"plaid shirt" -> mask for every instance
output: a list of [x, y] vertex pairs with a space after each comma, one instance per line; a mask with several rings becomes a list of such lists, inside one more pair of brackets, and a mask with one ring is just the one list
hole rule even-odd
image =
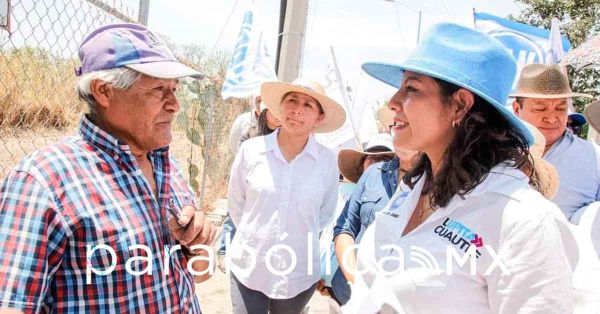
[[[157, 201], [127, 145], [101, 130], [84, 117], [78, 134], [35, 152], [23, 160], [9, 175], [0, 187], [0, 307], [16, 308], [27, 313], [88, 313], [92, 312], [109, 313], [200, 313], [200, 305], [195, 295], [193, 277], [187, 269], [187, 259], [179, 249], [169, 255], [169, 250], [177, 243], [170, 235], [167, 223], [169, 217], [167, 206], [180, 207], [195, 204], [195, 198], [185, 180], [169, 156], [168, 147], [148, 153], [153, 166], [158, 192]], [[112, 260], [109, 250], [99, 249], [92, 253], [92, 249], [101, 244], [109, 246], [115, 251], [116, 265], [113, 271], [105, 275], [87, 271], [88, 265], [99, 271], [110, 269]], [[129, 246], [138, 244], [147, 246], [151, 252]], [[135, 275], [149, 269], [152, 274]]]

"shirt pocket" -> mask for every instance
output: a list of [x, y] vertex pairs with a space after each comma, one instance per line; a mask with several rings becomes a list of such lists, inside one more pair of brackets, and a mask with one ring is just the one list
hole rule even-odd
[[280, 192], [282, 187], [282, 178], [275, 178], [281, 170], [279, 166], [273, 163], [269, 163], [267, 160], [256, 159], [256, 160], [249, 161], [248, 169], [246, 169], [245, 187], [249, 194], [255, 193], [258, 195], [272, 195]]
[[360, 200], [360, 217], [362, 228], [368, 227], [374, 220], [377, 209], [383, 207], [379, 204], [383, 196], [372, 193], [364, 192]]
[[299, 198], [300, 203], [308, 204], [319, 207], [322, 205], [325, 195], [325, 183], [326, 177], [325, 173], [320, 171], [313, 174], [313, 175], [300, 181], [300, 187], [301, 194]]

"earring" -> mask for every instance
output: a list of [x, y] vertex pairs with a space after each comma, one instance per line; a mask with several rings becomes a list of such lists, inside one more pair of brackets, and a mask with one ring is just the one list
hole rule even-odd
[[458, 128], [460, 126], [460, 122], [454, 121], [452, 123], [452, 127], [454, 128]]

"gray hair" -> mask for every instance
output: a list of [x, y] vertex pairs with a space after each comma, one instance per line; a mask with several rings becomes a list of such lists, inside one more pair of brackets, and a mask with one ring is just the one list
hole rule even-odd
[[141, 76], [141, 73], [126, 67], [121, 67], [112, 69], [96, 71], [84, 74], [77, 82], [75, 90], [79, 97], [81, 99], [86, 102], [89, 108], [89, 114], [91, 118], [96, 118], [96, 109], [98, 104], [91, 92], [91, 84], [93, 80], [98, 79], [110, 84], [117, 89], [126, 90], [136, 83]]

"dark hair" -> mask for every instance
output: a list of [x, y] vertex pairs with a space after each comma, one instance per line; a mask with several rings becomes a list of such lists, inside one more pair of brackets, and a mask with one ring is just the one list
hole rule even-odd
[[[526, 138], [515, 128], [508, 121], [501, 113], [480, 96], [474, 94], [475, 101], [472, 107], [458, 127], [454, 138], [445, 151], [442, 166], [434, 180], [429, 157], [425, 154], [421, 154], [413, 169], [404, 176], [403, 180], [411, 189], [424, 174], [426, 181], [421, 195], [430, 194], [430, 203], [432, 207], [445, 207], [455, 195], [463, 196], [471, 191], [485, 179], [492, 168], [502, 162], [509, 161], [519, 168], [523, 166], [532, 168], [531, 161]], [[440, 89], [440, 96], [443, 103], [453, 102], [452, 95], [462, 87], [434, 78]]]
[[261, 112], [258, 117], [257, 124], [257, 136], [258, 136], [266, 135], [271, 133], [276, 129], [270, 129], [267, 123], [267, 115], [268, 109], [264, 108]]
[[520, 109], [521, 108], [522, 109], [523, 108], [524, 98], [525, 97], [517, 97], [516, 96], [515, 100], [518, 104]]

